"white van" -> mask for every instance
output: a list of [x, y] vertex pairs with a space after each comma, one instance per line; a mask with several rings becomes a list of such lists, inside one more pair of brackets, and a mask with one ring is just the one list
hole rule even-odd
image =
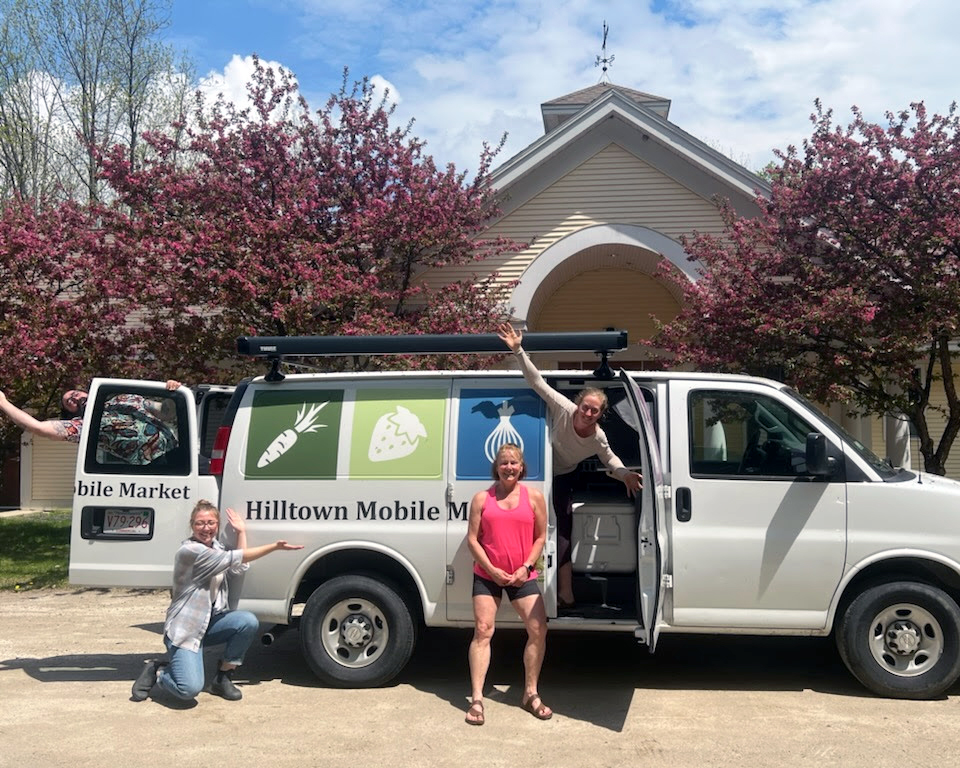
[[[302, 650], [313, 671], [327, 684], [354, 687], [383, 685], [402, 672], [422, 627], [472, 626], [472, 563], [466, 544], [468, 500], [490, 482], [490, 461], [503, 441], [523, 445], [530, 484], [551, 495], [550, 433], [543, 403], [514, 371], [323, 373], [283, 375], [280, 362], [290, 356], [395, 352], [502, 352], [504, 346], [494, 335], [444, 337], [239, 339], [239, 351], [269, 359], [267, 375], [206, 392], [198, 405], [190, 389], [167, 392], [161, 382], [93, 381], [77, 466], [70, 563], [70, 582], [83, 585], [170, 587], [173, 553], [188, 533], [188, 513], [199, 497], [245, 514], [251, 546], [280, 538], [305, 544], [304, 550], [256, 563], [245, 575], [240, 603], [270, 625], [299, 622]], [[960, 675], [960, 482], [890, 467], [788, 386], [760, 378], [689, 373], [611, 373], [604, 364], [595, 372], [544, 372], [551, 385], [572, 396], [586, 385], [604, 387], [612, 406], [603, 424], [615, 453], [644, 475], [644, 489], [635, 501], [595, 461], [581, 463], [574, 512], [575, 610], [557, 610], [556, 529], [552, 519], [540, 569], [551, 629], [631, 632], [653, 652], [660, 632], [823, 636], [833, 633], [845, 664], [868, 689], [885, 696], [926, 699], [944, 694]], [[176, 448], [137, 467], [115, 459], [97, 436], [104, 410], [118, 393], [174, 400]], [[627, 344], [625, 332], [597, 334], [524, 334], [529, 352], [579, 348], [606, 354]], [[506, 604], [501, 620], [520, 622]]]

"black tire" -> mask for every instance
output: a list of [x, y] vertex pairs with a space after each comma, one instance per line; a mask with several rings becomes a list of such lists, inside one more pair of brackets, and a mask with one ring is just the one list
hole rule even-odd
[[312, 670], [322, 682], [334, 687], [351, 688], [378, 687], [390, 682], [399, 674], [411, 657], [416, 639], [416, 631], [411, 612], [399, 591], [391, 582], [378, 580], [365, 575], [343, 575], [331, 579], [316, 589], [307, 601], [300, 622], [301, 649]]
[[836, 642], [843, 661], [858, 680], [871, 691], [885, 697], [911, 699], [929, 699], [943, 695], [960, 676], [960, 608], [951, 597], [939, 588], [919, 582], [901, 581], [878, 585], [865, 590], [851, 602], [841, 616], [836, 629]]

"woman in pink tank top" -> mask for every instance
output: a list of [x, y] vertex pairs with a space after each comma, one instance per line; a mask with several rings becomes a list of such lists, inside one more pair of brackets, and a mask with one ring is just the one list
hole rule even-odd
[[472, 690], [470, 707], [465, 717], [467, 724], [482, 725], [485, 719], [483, 689], [491, 655], [490, 644], [495, 628], [495, 619], [504, 591], [525, 624], [528, 638], [524, 651], [525, 685], [520, 706], [541, 720], [552, 718], [552, 710], [544, 704], [538, 692], [538, 679], [544, 656], [547, 626], [545, 607], [539, 587], [535, 567], [545, 544], [547, 517], [545, 501], [541, 491], [520, 484], [527, 473], [522, 451], [517, 445], [507, 443], [500, 447], [493, 464], [492, 473], [495, 483], [488, 489], [477, 493], [472, 500], [469, 517], [468, 545], [475, 560], [473, 594], [475, 629], [469, 650], [469, 664]]

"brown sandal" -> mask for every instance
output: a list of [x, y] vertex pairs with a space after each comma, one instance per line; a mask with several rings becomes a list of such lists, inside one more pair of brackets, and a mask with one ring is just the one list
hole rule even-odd
[[[523, 700], [520, 706], [524, 709], [540, 720], [549, 720], [553, 714], [552, 710], [544, 704], [539, 694], [533, 694], [530, 698]], [[538, 706], [534, 706], [534, 702], [539, 702]]]
[[478, 699], [472, 701], [466, 714], [465, 721], [466, 723], [472, 725], [481, 726], [485, 723], [484, 712], [484, 706], [483, 701]]

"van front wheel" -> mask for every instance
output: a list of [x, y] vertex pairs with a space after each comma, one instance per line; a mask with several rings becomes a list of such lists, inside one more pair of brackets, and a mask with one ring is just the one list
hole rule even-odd
[[391, 583], [360, 575], [342, 575], [329, 580], [316, 589], [306, 602], [300, 624], [301, 648], [312, 670], [323, 682], [336, 687], [366, 688], [384, 685], [397, 676], [412, 656], [416, 633], [410, 610], [397, 589]]
[[940, 588], [921, 583], [904, 581], [878, 585], [866, 590], [851, 602], [841, 617], [837, 628], [836, 641], [842, 658], [855, 677], [870, 690], [883, 696], [911, 699], [927, 699], [939, 696], [951, 687], [960, 675], [960, 606]]

